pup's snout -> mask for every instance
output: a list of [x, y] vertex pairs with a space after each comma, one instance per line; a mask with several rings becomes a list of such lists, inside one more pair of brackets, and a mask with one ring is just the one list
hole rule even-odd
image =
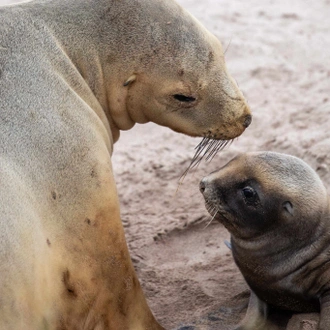
[[204, 194], [206, 187], [206, 178], [204, 178], [200, 181], [199, 188], [201, 193]]

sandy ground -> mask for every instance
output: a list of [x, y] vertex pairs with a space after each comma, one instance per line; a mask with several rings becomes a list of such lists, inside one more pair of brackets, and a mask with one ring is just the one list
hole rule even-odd
[[[247, 98], [254, 115], [253, 122], [246, 132], [226, 150], [217, 155], [211, 163], [202, 163], [198, 169], [189, 173], [180, 189], [176, 192], [180, 175], [187, 168], [199, 140], [179, 135], [167, 129], [150, 124], [137, 126], [128, 132], [123, 132], [120, 141], [116, 144], [113, 158], [116, 178], [122, 207], [122, 217], [132, 258], [151, 308], [158, 319], [168, 330], [186, 325], [185, 330], [190, 330], [193, 323], [199, 330], [230, 329], [243, 317], [249, 293], [243, 279], [233, 261], [230, 250], [224, 245], [224, 240], [230, 238], [228, 233], [219, 223], [213, 223], [205, 228], [210, 219], [204, 207], [203, 199], [198, 190], [199, 180], [205, 175], [221, 166], [239, 152], [257, 150], [269, 150], [289, 153], [302, 158], [311, 165], [330, 189], [330, 19], [330, 0], [202, 0], [179, 0], [181, 4], [191, 12], [221, 40], [226, 51], [226, 59], [229, 69]], [[286, 326], [291, 315], [278, 315], [273, 317], [279, 325], [279, 329], [316, 329], [318, 315], [295, 315]]]

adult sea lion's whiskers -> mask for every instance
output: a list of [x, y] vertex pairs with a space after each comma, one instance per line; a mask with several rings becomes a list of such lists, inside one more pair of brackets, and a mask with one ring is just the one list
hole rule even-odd
[[204, 137], [201, 141], [195, 148], [196, 151], [195, 154], [192, 159], [191, 162], [186, 170], [184, 171], [179, 180], [179, 186], [181, 185], [185, 177], [191, 168], [192, 168], [198, 165], [203, 157], [204, 156], [200, 157], [200, 155], [208, 144], [210, 140], [210, 138], [206, 137]]
[[229, 42], [224, 52], [224, 56], [225, 56], [228, 50], [231, 45], [232, 39], [232, 37], [231, 37]]
[[[201, 142], [202, 143], [199, 143], [197, 147], [195, 147], [196, 152], [195, 153], [191, 162], [190, 166], [195, 166], [195, 164], [199, 159], [203, 157], [199, 157], [203, 152], [206, 147], [207, 147], [211, 140], [211, 139], [207, 137], [204, 137]], [[205, 155], [205, 152], [204, 153]]]
[[211, 161], [218, 152], [226, 147], [230, 140], [225, 141], [219, 140], [221, 141], [217, 141], [216, 145], [214, 147], [208, 155], [207, 154], [206, 161]]
[[202, 139], [202, 140], [195, 148], [196, 151], [188, 167], [181, 176], [179, 181], [179, 185], [182, 183], [185, 177], [192, 168], [197, 167], [201, 162], [204, 158], [207, 161], [211, 161], [219, 151], [223, 150], [227, 145], [232, 143], [234, 141], [232, 140], [216, 140], [208, 136], [207, 136]]
[[[198, 150], [198, 153], [196, 152], [190, 165], [189, 168], [193, 168], [197, 165], [205, 158], [206, 161], [212, 160], [217, 153], [225, 148], [228, 144], [232, 142], [232, 140], [218, 140], [214, 139], [207, 137], [209, 138], [204, 138], [206, 142], [203, 144], [203, 148], [200, 150]], [[205, 149], [203, 153], [201, 152]], [[199, 156], [202, 154], [201, 158]]]
[[180, 177], [178, 187], [175, 194], [177, 193], [186, 176], [191, 169], [199, 166], [199, 165], [204, 158], [207, 161], [212, 161], [216, 154], [220, 151], [224, 149], [228, 144], [232, 144], [233, 139], [229, 140], [216, 140], [208, 135], [203, 138], [195, 148], [196, 151], [189, 165]]

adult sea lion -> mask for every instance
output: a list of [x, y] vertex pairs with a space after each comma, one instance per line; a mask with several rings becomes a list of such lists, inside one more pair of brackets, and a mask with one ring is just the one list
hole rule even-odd
[[120, 130], [130, 129], [134, 124], [151, 121], [188, 135], [227, 140], [240, 135], [251, 122], [250, 110], [237, 86], [226, 71], [221, 43], [175, 2], [159, 0], [41, 0], [0, 7], [0, 224], [0, 329], [76, 329], [153, 330], [162, 329], [150, 312], [131, 262], [120, 217], [118, 198], [110, 158]]
[[257, 152], [239, 155], [218, 171], [210, 174], [201, 181], [200, 189], [205, 199], [208, 211], [227, 228], [231, 234], [232, 253], [235, 261], [252, 291], [247, 313], [242, 323], [236, 329], [244, 330], [271, 329], [272, 325], [267, 320], [268, 309], [273, 307], [298, 312], [309, 312], [320, 311], [319, 330], [330, 330], [330, 220], [329, 197], [318, 175], [304, 161], [292, 156], [271, 152]]

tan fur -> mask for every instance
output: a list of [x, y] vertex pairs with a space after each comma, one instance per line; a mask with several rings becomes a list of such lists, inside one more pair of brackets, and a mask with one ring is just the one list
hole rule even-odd
[[[250, 304], [246, 316], [237, 330], [268, 330], [274, 327], [268, 320], [268, 309], [273, 307], [296, 312], [321, 312], [319, 330], [330, 329], [330, 212], [329, 196], [323, 184], [315, 172], [304, 161], [292, 156], [271, 152], [245, 153], [235, 158], [220, 170], [211, 174], [202, 180], [201, 187], [208, 208], [213, 215], [217, 212], [216, 218], [230, 231], [232, 250], [235, 261], [252, 291]], [[246, 198], [244, 192], [245, 188], [251, 193], [251, 187], [256, 194]]]
[[[40, 0], [17, 5], [0, 7], [0, 206], [0, 329], [6, 330], [67, 329], [162, 330], [149, 310], [130, 259], [120, 218], [119, 203], [110, 160], [114, 142], [118, 139], [120, 130], [130, 129], [134, 124], [151, 121], [192, 136], [206, 136], [217, 139], [231, 139], [241, 134], [250, 122], [250, 111], [236, 85], [226, 71], [220, 42], [179, 6], [175, 2], [159, 0], [96, 0], [44, 1]], [[174, 99], [176, 93], [197, 99], [189, 104]]]

